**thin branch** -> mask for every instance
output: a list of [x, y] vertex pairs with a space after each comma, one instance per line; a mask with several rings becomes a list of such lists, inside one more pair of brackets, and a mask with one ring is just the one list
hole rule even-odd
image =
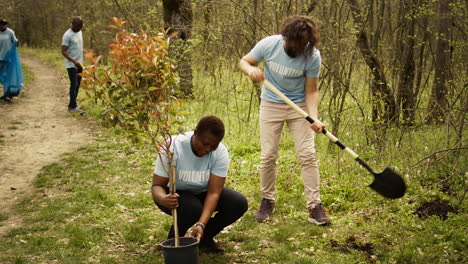
[[123, 15], [125, 20], [128, 21], [129, 25], [132, 27], [133, 31], [136, 31], [137, 30], [127, 15], [126, 15], [128, 12], [122, 8], [122, 7], [118, 1], [119, 0], [114, 0], [114, 2], [119, 10], [122, 14]]
[[262, 24], [257, 21], [253, 16], [243, 9], [237, 1], [229, 0], [229, 1], [239, 9], [246, 15], [254, 21], [261, 29], [261, 30], [265, 32], [266, 34], [271, 35], [271, 33], [266, 30], [262, 25]]
[[410, 167], [414, 167], [425, 160], [429, 159], [434, 156], [438, 154], [439, 153], [454, 151], [462, 150], [467, 149], [468, 149], [468, 147], [461, 147], [457, 148], [452, 148], [440, 150], [432, 153], [421, 159], [417, 162]]
[[315, 10], [316, 6], [318, 5], [318, 1], [316, 0], [312, 0], [314, 1], [311, 1], [307, 7], [303, 9], [303, 15], [308, 15]]

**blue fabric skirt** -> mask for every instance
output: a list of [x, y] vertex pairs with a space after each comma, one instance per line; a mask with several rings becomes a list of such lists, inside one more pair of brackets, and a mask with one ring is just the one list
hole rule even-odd
[[19, 55], [17, 49], [17, 42], [15, 42], [2, 60], [0, 60], [0, 82], [3, 86], [4, 90], [4, 95], [12, 97], [19, 95], [23, 87], [23, 77]]

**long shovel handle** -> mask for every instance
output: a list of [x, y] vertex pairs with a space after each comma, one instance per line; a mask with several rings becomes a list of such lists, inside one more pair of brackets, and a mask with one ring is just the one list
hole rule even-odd
[[[274, 93], [279, 97], [287, 104], [312, 124], [312, 123], [316, 122], [306, 112], [293, 102], [280, 91], [272, 84], [268, 80], [264, 80], [264, 84], [268, 89]], [[359, 155], [357, 154], [351, 149], [346, 146], [340, 142], [338, 138], [324, 128], [323, 127], [322, 132], [325, 135], [334, 143], [339, 147], [344, 150], [351, 155], [354, 159], [371, 173], [376, 174], [376, 173], [369, 165], [359, 158]]]

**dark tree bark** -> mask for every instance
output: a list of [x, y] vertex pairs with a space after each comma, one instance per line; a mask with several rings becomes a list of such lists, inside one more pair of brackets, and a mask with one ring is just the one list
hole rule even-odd
[[214, 3], [213, 0], [206, 0], [202, 3], [203, 5], [203, 18], [205, 26], [205, 30], [203, 32], [203, 38], [207, 43], [209, 40], [209, 29], [208, 31], [209, 26], [212, 22], [212, 18], [213, 8]]
[[371, 89], [373, 109], [372, 112], [372, 118], [374, 122], [380, 122], [387, 123], [396, 121], [396, 106], [394, 98], [386, 80], [383, 68], [380, 61], [370, 46], [368, 37], [364, 27], [363, 15], [356, 1], [357, 0], [348, 0], [354, 21], [358, 28], [357, 43], [359, 49], [371, 71], [373, 81]]
[[447, 82], [450, 78], [450, 58], [449, 37], [451, 25], [450, 20], [450, 6], [451, 0], [439, 0], [439, 17], [438, 36], [436, 49], [435, 68], [434, 80], [428, 107], [429, 111], [426, 121], [428, 123], [442, 123], [446, 114], [448, 106], [447, 91], [448, 93]]
[[191, 55], [188, 51], [188, 45], [187, 40], [190, 39], [191, 35], [193, 16], [192, 11], [192, 0], [163, 0], [165, 28], [169, 29], [169, 33], [177, 32], [175, 44], [172, 48], [172, 52], [177, 62], [177, 71], [179, 74], [181, 82], [180, 83], [182, 89], [187, 97], [191, 97], [193, 94], [192, 90], [193, 86], [192, 80]]
[[[257, 31], [257, 21], [255, 21], [255, 17], [258, 17], [258, 0], [253, 0], [252, 3], [252, 13], [253, 15], [251, 23], [252, 27], [252, 34], [253, 32], [252, 38], [254, 41], [255, 44], [258, 40]], [[261, 87], [261, 83], [259, 83], [254, 81], [252, 82], [255, 90], [257, 100], [260, 105], [261, 99], [261, 93], [262, 89]]]
[[429, 69], [426, 69], [426, 65], [428, 60], [428, 56], [426, 50], [430, 37], [430, 30], [429, 32], [428, 27], [429, 21], [428, 16], [424, 16], [421, 20], [420, 23], [420, 27], [422, 31], [422, 38], [419, 50], [417, 71], [416, 72], [415, 83], [416, 81], [415, 88], [416, 94], [418, 94], [421, 89], [423, 81], [423, 76], [425, 71], [429, 71]]
[[303, 15], [307, 15], [314, 11], [316, 7], [318, 4], [318, 0], [312, 0], [304, 10], [303, 13]]
[[401, 64], [400, 71], [400, 80], [397, 95], [397, 100], [398, 106], [401, 111], [401, 116], [403, 125], [409, 126], [414, 124], [415, 118], [415, 107], [416, 101], [415, 99], [417, 95], [414, 90], [415, 68], [415, 61], [414, 57], [415, 41], [414, 37], [415, 31], [415, 23], [412, 11], [413, 13], [414, 0], [401, 0], [401, 6], [402, 10], [400, 19], [401, 23], [401, 39], [402, 43], [400, 57]]

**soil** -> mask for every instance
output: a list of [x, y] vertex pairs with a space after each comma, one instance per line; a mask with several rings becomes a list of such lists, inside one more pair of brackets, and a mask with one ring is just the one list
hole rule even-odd
[[366, 255], [366, 257], [370, 259], [374, 259], [375, 257], [373, 250], [375, 245], [369, 242], [363, 242], [359, 241], [359, 239], [354, 236], [351, 236], [347, 238], [345, 243], [341, 244], [337, 241], [333, 239], [330, 242], [331, 247], [336, 249], [342, 252], [348, 252], [352, 249], [362, 252]]
[[7, 220], [0, 222], [0, 237], [13, 227], [21, 225], [21, 218], [14, 213], [12, 206], [24, 196], [34, 191], [32, 182], [44, 166], [58, 160], [62, 154], [73, 151], [93, 141], [95, 129], [85, 116], [73, 115], [67, 111], [68, 97], [68, 80], [54, 70], [52, 66], [33, 57], [21, 55], [21, 62], [33, 72], [34, 80], [24, 88], [20, 96], [13, 99], [11, 103], [0, 102], [0, 215], [8, 216]]
[[439, 217], [443, 220], [447, 220], [448, 216], [448, 213], [457, 213], [458, 211], [457, 209], [450, 205], [448, 201], [439, 199], [435, 199], [435, 200], [422, 203], [416, 210], [415, 212], [418, 216], [419, 217], [423, 219], [434, 215]]

